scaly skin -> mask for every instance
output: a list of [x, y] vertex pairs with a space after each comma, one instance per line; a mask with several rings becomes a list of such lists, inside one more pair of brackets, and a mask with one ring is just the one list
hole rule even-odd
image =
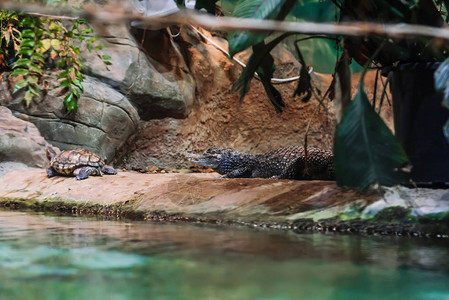
[[191, 161], [198, 164], [211, 167], [226, 178], [270, 178], [285, 179], [308, 180], [333, 180], [335, 177], [332, 152], [312, 147], [307, 147], [307, 158], [305, 154], [304, 147], [298, 146], [289, 146], [262, 154], [256, 155], [249, 154], [229, 149], [224, 149], [212, 148], [208, 150], [202, 155], [191, 155]]

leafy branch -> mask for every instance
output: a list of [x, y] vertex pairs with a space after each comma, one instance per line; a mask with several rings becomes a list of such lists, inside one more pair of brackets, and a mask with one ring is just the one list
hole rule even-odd
[[[11, 77], [15, 77], [19, 80], [15, 85], [13, 93], [25, 90], [24, 99], [28, 107], [34, 98], [41, 98], [40, 87], [44, 68], [58, 68], [63, 70], [58, 78], [60, 87], [64, 88], [65, 97], [63, 101], [68, 113], [77, 110], [77, 105], [80, 94], [84, 90], [82, 85], [83, 79], [80, 47], [76, 46], [75, 40], [84, 44], [88, 52], [95, 51], [107, 68], [111, 63], [111, 57], [100, 53], [105, 45], [98, 42], [98, 37], [94, 36], [92, 28], [82, 19], [76, 19], [63, 22], [52, 18], [0, 10], [0, 19], [2, 38], [0, 54], [3, 54], [3, 68], [12, 68]], [[10, 65], [8, 61], [14, 61]]]

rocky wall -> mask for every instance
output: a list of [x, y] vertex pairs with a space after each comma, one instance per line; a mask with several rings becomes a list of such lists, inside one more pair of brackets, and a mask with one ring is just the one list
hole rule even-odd
[[[203, 29], [190, 26], [173, 27], [154, 30], [131, 29], [128, 24], [104, 26], [95, 23], [94, 27], [102, 42], [107, 46], [103, 53], [112, 57], [112, 65], [108, 70], [96, 54], [84, 51], [85, 90], [79, 101], [79, 107], [76, 113], [67, 114], [62, 104], [63, 94], [57, 83], [57, 72], [47, 72], [42, 80], [43, 90], [41, 99], [32, 101], [29, 107], [24, 105], [23, 94], [11, 94], [15, 81], [7, 79], [7, 74], [3, 73], [0, 82], [0, 104], [10, 109], [14, 116], [35, 125], [47, 142], [62, 149], [83, 147], [95, 151], [117, 166], [129, 169], [148, 169], [154, 166], [162, 168], [184, 168], [190, 165], [185, 155], [192, 152], [201, 152], [210, 147], [230, 147], [238, 150], [259, 153], [283, 146], [303, 144], [307, 134], [308, 145], [328, 149], [332, 149], [333, 131], [335, 126], [333, 103], [328, 100], [323, 101], [315, 95], [306, 104], [300, 97], [292, 97], [298, 81], [275, 85], [285, 99], [286, 107], [282, 114], [276, 113], [269, 101], [260, 82], [254, 77], [248, 95], [241, 101], [237, 92], [231, 92], [232, 86], [243, 68], [216, 47], [227, 49], [227, 42], [221, 34], [211, 33]], [[277, 67], [274, 76], [278, 78], [287, 78], [297, 76], [301, 67], [291, 53], [280, 47], [271, 51]], [[331, 76], [312, 73], [313, 84], [324, 94], [330, 83]], [[245, 51], [237, 56], [242, 62], [247, 61], [250, 53]], [[23, 158], [7, 158], [27, 163]], [[371, 84], [366, 83], [368, 91]]]

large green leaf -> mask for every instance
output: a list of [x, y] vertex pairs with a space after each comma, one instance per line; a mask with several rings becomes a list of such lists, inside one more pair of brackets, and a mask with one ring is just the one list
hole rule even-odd
[[[438, 92], [443, 92], [444, 90], [442, 104], [444, 107], [449, 109], [449, 58], [442, 62], [441, 64], [434, 73], [434, 80], [435, 90]], [[443, 132], [446, 139], [449, 143], [449, 119], [443, 127]]]
[[389, 186], [400, 183], [405, 181], [405, 175], [401, 170], [408, 162], [407, 156], [400, 144], [379, 116], [373, 109], [370, 104], [364, 91], [363, 84], [360, 84], [359, 89], [354, 99], [348, 107], [344, 114], [340, 123], [336, 128], [334, 144], [334, 160], [337, 179], [337, 184], [340, 186], [355, 187], [365, 189], [371, 185], [377, 183], [382, 185]]
[[434, 77], [435, 87], [436, 91], [440, 92], [445, 90], [449, 85], [449, 58], [440, 64], [440, 65], [434, 73]]
[[[242, 0], [236, 7], [233, 14], [233, 17], [259, 19], [284, 19], [287, 13], [296, 1], [288, 0]], [[231, 56], [251, 46], [262, 42], [268, 33], [260, 33], [236, 32], [231, 35], [229, 39], [229, 51]]]
[[335, 4], [330, 0], [303, 0], [301, 1], [297, 1], [293, 7], [290, 14], [296, 18], [307, 21], [312, 22], [330, 22], [335, 21]]
[[275, 18], [286, 1], [287, 0], [242, 0], [236, 7], [234, 11], [233, 16], [241, 18], [267, 19], [271, 18], [271, 19]]

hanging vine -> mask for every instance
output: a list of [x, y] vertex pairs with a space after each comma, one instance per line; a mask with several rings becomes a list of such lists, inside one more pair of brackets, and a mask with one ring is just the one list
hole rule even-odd
[[83, 76], [81, 71], [83, 67], [81, 60], [82, 56], [80, 45], [88, 51], [95, 51], [107, 68], [111, 63], [111, 57], [100, 53], [105, 46], [100, 42], [84, 19], [62, 20], [0, 10], [1, 41], [0, 54], [0, 69], [13, 71], [8, 76], [17, 78], [13, 93], [24, 91], [24, 101], [28, 107], [33, 99], [42, 97], [40, 87], [45, 69], [58, 69], [63, 70], [58, 78], [59, 86], [63, 88], [65, 95], [63, 102], [68, 113], [76, 111], [78, 100], [83, 89]]

